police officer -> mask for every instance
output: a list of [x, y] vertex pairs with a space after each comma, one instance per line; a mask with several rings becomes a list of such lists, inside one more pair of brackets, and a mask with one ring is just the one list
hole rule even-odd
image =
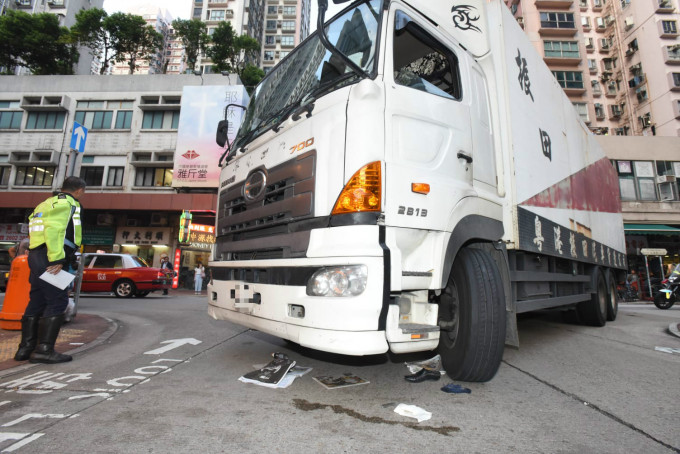
[[49, 364], [71, 361], [73, 357], [53, 351], [64, 318], [64, 314], [68, 304], [68, 289], [61, 290], [39, 278], [45, 272], [57, 274], [70, 263], [81, 243], [81, 225], [80, 214], [81, 206], [77, 199], [85, 193], [86, 182], [79, 177], [68, 177], [64, 181], [60, 192], [39, 204], [29, 217], [29, 232], [30, 246], [28, 260], [30, 271], [30, 299], [22, 319], [22, 339], [14, 359], [20, 361], [28, 359], [32, 363], [45, 363]]

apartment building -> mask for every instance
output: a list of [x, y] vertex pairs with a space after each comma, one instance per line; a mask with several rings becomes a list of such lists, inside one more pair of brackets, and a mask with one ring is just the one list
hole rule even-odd
[[[211, 244], [204, 234], [188, 245], [177, 244], [179, 217], [184, 209], [197, 211], [193, 222], [213, 226], [217, 199], [217, 181], [210, 187], [173, 187], [174, 169], [178, 169], [176, 156], [186, 150], [177, 151], [178, 139], [182, 134], [197, 135], [195, 126], [184, 127], [180, 119], [183, 108], [190, 112], [209, 98], [212, 106], [219, 100], [209, 96], [217, 87], [225, 104], [236, 88], [243, 89], [236, 76], [208, 75], [158, 75], [83, 76], [2, 76], [0, 87], [0, 193], [0, 233], [17, 230], [37, 204], [59, 188], [68, 172], [86, 179], [89, 188], [81, 200], [84, 208], [83, 224], [85, 253], [99, 250], [127, 252], [137, 255], [157, 265], [162, 252], [173, 257], [180, 248], [182, 263], [191, 265], [197, 260], [207, 263]], [[88, 129], [82, 154], [71, 151], [71, 143], [76, 131], [74, 121]], [[205, 119], [205, 137], [210, 136], [214, 145], [214, 130], [221, 115]], [[210, 156], [197, 139], [191, 156]], [[182, 103], [183, 93], [190, 89], [197, 95]], [[75, 157], [74, 165], [70, 166], [69, 160]]]
[[[103, 8], [103, 4], [104, 0], [0, 0], [0, 15], [4, 15], [7, 10], [18, 10], [33, 14], [46, 12], [58, 15], [60, 26], [71, 27], [75, 24], [75, 16], [81, 9], [98, 8]], [[88, 48], [79, 47], [80, 57], [79, 61], [74, 70], [76, 74], [84, 75], [91, 74], [98, 74], [100, 66], [98, 61], [90, 54]], [[25, 68], [20, 68], [16, 74], [22, 75], [31, 73]]]
[[[167, 10], [158, 8], [150, 5], [146, 5], [130, 9], [125, 12], [143, 17], [147, 24], [151, 26], [159, 33], [163, 36], [163, 47], [156, 52], [149, 60], [144, 60], [138, 61], [134, 74], [179, 74], [183, 73], [185, 68], [184, 55], [184, 47], [180, 39], [176, 36], [172, 27], [173, 17]], [[109, 67], [108, 74], [119, 75], [129, 74], [129, 67], [126, 62], [115, 62]]]
[[678, 136], [680, 132], [680, 67], [680, 43], [678, 31], [679, 14], [676, 0], [505, 0], [508, 5], [572, 102], [585, 122], [596, 135], [651, 135]]
[[264, 34], [262, 40], [262, 67], [266, 73], [289, 53], [296, 46], [310, 34], [310, 23], [311, 5], [310, 0], [267, 0], [266, 4]]

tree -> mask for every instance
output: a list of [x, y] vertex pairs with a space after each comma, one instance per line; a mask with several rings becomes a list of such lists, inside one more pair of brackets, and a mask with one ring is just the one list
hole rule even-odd
[[129, 74], [134, 74], [138, 60], [149, 60], [155, 54], [161, 50], [163, 45], [163, 36], [159, 33], [151, 26], [147, 25], [143, 17], [130, 14], [126, 14], [124, 17], [120, 17], [114, 24], [109, 24], [116, 27], [108, 31], [113, 35], [117, 37], [115, 49], [117, 55], [116, 62], [127, 62], [129, 69]]
[[238, 36], [229, 22], [221, 22], [215, 30], [211, 38], [211, 45], [206, 51], [206, 55], [212, 60], [215, 70], [220, 72], [225, 71], [234, 72], [241, 76], [249, 61], [255, 59], [260, 50], [260, 43], [255, 39], [245, 34]]
[[57, 74], [73, 74], [73, 67], [80, 57], [78, 51], [68, 28], [60, 26], [56, 15], [47, 13], [31, 14], [21, 11], [8, 10], [6, 15], [0, 17], [0, 63], [6, 74], [12, 74], [17, 66], [25, 66], [34, 74], [44, 75]]
[[264, 78], [265, 74], [263, 70], [256, 66], [248, 64], [243, 70], [240, 75], [241, 80], [246, 89], [251, 94], [255, 86]]
[[[100, 74], [104, 74], [110, 62], [114, 61], [117, 57], [116, 48], [117, 42], [115, 36], [111, 36], [106, 26], [109, 21], [109, 17], [105, 10], [97, 8], [81, 9], [75, 16], [76, 22], [70, 30], [81, 45], [90, 49], [90, 54], [99, 59], [101, 66]], [[122, 13], [115, 13], [112, 17], [118, 15], [125, 15]]]
[[185, 48], [185, 52], [187, 64], [190, 70], [194, 72], [199, 53], [205, 50], [206, 46], [211, 40], [207, 33], [207, 26], [199, 19], [195, 19], [185, 20], [179, 19], [172, 22], [176, 35], [180, 37]]

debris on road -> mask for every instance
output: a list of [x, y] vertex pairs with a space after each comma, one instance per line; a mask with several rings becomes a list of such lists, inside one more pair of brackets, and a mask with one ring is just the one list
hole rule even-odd
[[246, 374], [239, 378], [239, 381], [272, 388], [288, 388], [296, 378], [304, 375], [313, 369], [310, 367], [304, 367], [296, 366], [296, 362], [290, 359], [283, 353], [276, 352], [271, 355], [275, 358], [271, 362], [256, 370]]
[[414, 374], [408, 375], [404, 377], [406, 381], [413, 383], [419, 383], [428, 380], [432, 380], [436, 381], [441, 378], [441, 374], [439, 371], [426, 369], [427, 368], [423, 368], [419, 371]]
[[441, 391], [448, 393], [460, 394], [465, 393], [470, 394], [471, 390], [460, 385], [452, 383], [449, 384], [441, 388]]
[[411, 374], [404, 377], [407, 382], [418, 383], [428, 380], [437, 380], [446, 373], [442, 368], [440, 355], [438, 354], [430, 359], [413, 362], [406, 362], [405, 364], [411, 373]]
[[393, 411], [403, 416], [414, 418], [420, 422], [428, 420], [432, 417], [432, 413], [414, 405], [411, 405], [400, 403]]
[[333, 389], [366, 384], [370, 383], [370, 382], [357, 376], [350, 373], [345, 373], [342, 377], [321, 376], [313, 377], [313, 379], [319, 383], [327, 389]]

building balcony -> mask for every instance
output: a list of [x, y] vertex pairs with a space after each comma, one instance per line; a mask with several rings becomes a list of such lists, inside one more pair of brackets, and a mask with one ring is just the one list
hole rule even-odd
[[31, 8], [32, 6], [32, 1], [30, 0], [15, 0], [15, 4], [17, 8]]
[[666, 64], [676, 65], [680, 65], [680, 45], [675, 45], [671, 46], [665, 46], [663, 50], [664, 58]]
[[296, 31], [296, 29], [292, 28], [294, 29], [282, 29], [282, 33], [287, 34], [294, 34]]
[[573, 4], [573, 0], [535, 0], [535, 4], [537, 8], [565, 9], [571, 9]]
[[48, 2], [47, 3], [51, 10], [52, 9], [56, 9], [65, 8], [65, 4], [64, 0], [48, 0]]
[[544, 62], [549, 66], [553, 65], [558, 66], [578, 66], [583, 60], [579, 57], [570, 57], [548, 56], [544, 56]]
[[604, 6], [605, 0], [591, 0], [592, 2], [592, 7], [593, 11], [600, 11], [602, 10]]
[[208, 8], [223, 8], [228, 6], [228, 1], [226, 0], [216, 0], [212, 1], [208, 1]]
[[671, 0], [656, 0], [658, 3], [656, 11], [657, 14], [670, 14], [674, 12], [675, 10]]
[[556, 24], [552, 22], [541, 22], [541, 26], [538, 33], [542, 36], [567, 36], [572, 37], [577, 34], [577, 30], [573, 22], [569, 23]]

